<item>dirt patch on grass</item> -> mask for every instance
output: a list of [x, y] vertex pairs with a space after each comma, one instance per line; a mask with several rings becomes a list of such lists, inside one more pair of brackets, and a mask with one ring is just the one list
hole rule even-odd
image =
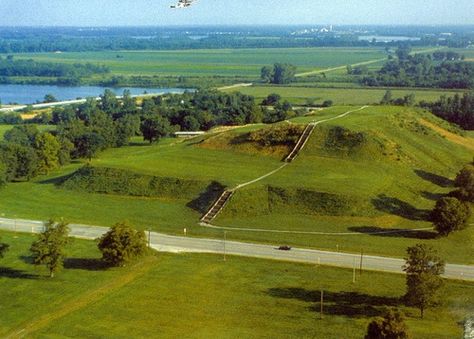
[[424, 119], [420, 119], [420, 123], [436, 132], [443, 137], [452, 142], [465, 147], [469, 149], [474, 151], [474, 139], [469, 137], [464, 137], [448, 131], [439, 126], [436, 125]]

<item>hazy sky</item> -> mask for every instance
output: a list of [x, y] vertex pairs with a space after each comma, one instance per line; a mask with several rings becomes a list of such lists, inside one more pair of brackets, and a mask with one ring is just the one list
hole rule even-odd
[[163, 25], [186, 25], [261, 24], [405, 24], [474, 24], [474, 0], [199, 0], [193, 7], [182, 10], [172, 10], [168, 7], [176, 0], [0, 0], [0, 26], [35, 26], [39, 25], [84, 26]]

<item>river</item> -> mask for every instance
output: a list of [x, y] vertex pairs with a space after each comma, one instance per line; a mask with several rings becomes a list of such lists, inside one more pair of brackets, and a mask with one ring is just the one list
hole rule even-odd
[[139, 88], [135, 87], [117, 88], [112, 88], [96, 86], [60, 86], [38, 85], [24, 85], [0, 84], [0, 99], [2, 104], [11, 104], [15, 103], [20, 104], [32, 104], [43, 101], [46, 94], [51, 94], [59, 101], [74, 100], [74, 99], [90, 97], [96, 97], [103, 93], [105, 89], [109, 89], [118, 95], [122, 95], [124, 90], [130, 90], [132, 95], [137, 95], [145, 93], [166, 93], [171, 92], [176, 93], [180, 93], [184, 92], [184, 89], [172, 88]]

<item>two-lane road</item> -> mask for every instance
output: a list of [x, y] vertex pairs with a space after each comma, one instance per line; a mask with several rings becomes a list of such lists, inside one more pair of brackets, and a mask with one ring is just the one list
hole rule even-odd
[[[296, 248], [286, 251], [278, 250], [276, 246], [230, 241], [177, 236], [173, 236], [151, 232], [150, 237], [151, 247], [158, 251], [178, 253], [182, 252], [197, 253], [211, 253], [233, 255], [303, 263], [341, 267], [347, 268], [360, 267], [361, 255], [356, 254], [333, 252]], [[362, 258], [362, 266], [364, 270], [370, 270], [394, 273], [402, 273], [403, 259], [366, 255]], [[37, 233], [43, 231], [43, 222], [39, 221], [0, 218], [0, 230], [28, 233]], [[98, 238], [109, 229], [105, 227], [70, 224], [72, 237], [92, 240]], [[474, 266], [468, 265], [447, 264], [444, 278], [474, 281]]]

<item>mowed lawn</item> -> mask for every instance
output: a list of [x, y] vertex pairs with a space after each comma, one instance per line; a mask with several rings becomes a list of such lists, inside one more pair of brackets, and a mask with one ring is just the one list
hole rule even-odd
[[[296, 105], [307, 104], [309, 99], [315, 104], [320, 104], [326, 100], [332, 100], [335, 105], [357, 105], [374, 104], [379, 103], [387, 89], [357, 88], [324, 88], [272, 86], [257, 85], [257, 86], [233, 88], [225, 91], [228, 92], [239, 92], [253, 96], [259, 101], [273, 93], [279, 94], [285, 100], [287, 100]], [[406, 89], [392, 89], [392, 98], [399, 98], [414, 93], [418, 102], [423, 101], [437, 101], [442, 95], [451, 96], [457, 93], [462, 94], [461, 92], [442, 90]]]
[[113, 74], [134, 75], [210, 76], [216, 75], [223, 76], [246, 76], [254, 78], [259, 78], [261, 67], [278, 62], [283, 63], [292, 63], [298, 67], [298, 72], [302, 72], [368, 61], [383, 58], [386, 54], [383, 49], [373, 48], [282, 48], [280, 49], [232, 49], [198, 50], [164, 51], [124, 51], [60, 53], [16, 54], [15, 58], [31, 58], [38, 61], [44, 61], [66, 63], [88, 62], [106, 65], [110, 68]]
[[[456, 338], [462, 335], [462, 323], [470, 312], [474, 297], [474, 283], [447, 281], [442, 292], [444, 302], [440, 307], [428, 310], [422, 321], [417, 310], [406, 307], [399, 301], [405, 290], [405, 276], [364, 271], [353, 284], [351, 270], [236, 257], [228, 257], [224, 263], [222, 256], [189, 254], [157, 254], [123, 268], [105, 270], [101, 267], [95, 243], [77, 240], [70, 247], [65, 270], [52, 279], [47, 278], [44, 268], [34, 268], [29, 262], [28, 248], [35, 237], [30, 235], [17, 235], [1, 232], [2, 241], [9, 243], [11, 248], [6, 257], [0, 261], [0, 298], [2, 302], [2, 316], [0, 320], [0, 336], [25, 335], [30, 338], [93, 337], [129, 338], [134, 337], [199, 338], [251, 338], [287, 337], [294, 338], [362, 338], [372, 317], [381, 314], [386, 307], [397, 307], [406, 313], [408, 327], [413, 338]], [[324, 290], [324, 317], [320, 319], [320, 290]]]

